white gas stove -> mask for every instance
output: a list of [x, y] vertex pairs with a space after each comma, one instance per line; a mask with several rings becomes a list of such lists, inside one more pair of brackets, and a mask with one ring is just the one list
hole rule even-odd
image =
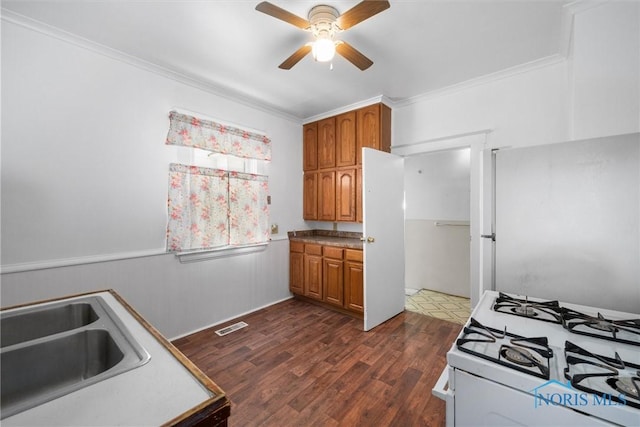
[[448, 365], [433, 392], [447, 401], [447, 426], [546, 425], [550, 426], [569, 425], [581, 426], [606, 425], [640, 426], [640, 315], [487, 291], [473, 311], [469, 320], [447, 354]]

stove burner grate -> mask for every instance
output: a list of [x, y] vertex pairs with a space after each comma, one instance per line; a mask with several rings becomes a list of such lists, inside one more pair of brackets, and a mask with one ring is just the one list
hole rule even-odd
[[622, 393], [626, 396], [632, 397], [636, 399], [640, 399], [640, 377], [613, 377], [606, 380], [607, 384], [618, 392]]
[[[544, 379], [550, 379], [549, 359], [553, 356], [553, 351], [548, 345], [547, 337], [540, 337], [528, 338], [508, 333], [505, 326], [504, 331], [486, 327], [472, 317], [468, 326], [464, 328], [461, 338], [457, 339], [456, 344], [459, 350], [512, 369]], [[482, 344], [476, 347], [475, 343]]]
[[523, 299], [516, 298], [504, 293], [500, 292], [493, 306], [494, 311], [530, 318], [535, 318], [538, 320], [560, 324], [562, 323], [560, 308], [558, 301], [530, 301], [527, 296]]
[[577, 334], [604, 339], [616, 342], [640, 346], [640, 319], [618, 320], [607, 319], [598, 313], [596, 317], [585, 314], [564, 307], [561, 308], [562, 314], [562, 324], [568, 331]]
[[565, 340], [565, 352], [566, 366], [564, 370], [564, 375], [575, 389], [605, 397], [621, 404], [640, 409], [640, 365], [623, 361], [616, 352], [613, 358], [591, 353], [575, 344]]

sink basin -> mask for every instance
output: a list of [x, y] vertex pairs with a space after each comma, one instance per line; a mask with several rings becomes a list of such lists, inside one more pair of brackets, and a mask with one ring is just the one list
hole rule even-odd
[[2, 387], [0, 393], [4, 413], [5, 406], [11, 407], [24, 401], [30, 401], [70, 385], [78, 384], [104, 372], [117, 365], [123, 358], [123, 353], [113, 340], [108, 331], [95, 329], [82, 331], [56, 339], [44, 341], [33, 345], [17, 348], [1, 353], [1, 362]]
[[0, 347], [4, 347], [8, 346], [77, 328], [90, 324], [99, 319], [90, 303], [74, 303], [72, 304], [65, 304], [58, 307], [35, 310], [28, 311], [2, 317], [2, 327], [0, 331]]
[[16, 414], [140, 366], [150, 359], [148, 352], [137, 342], [116, 314], [101, 296], [90, 296], [77, 299], [4, 311], [0, 313], [1, 338], [0, 359], [0, 407], [2, 419]]

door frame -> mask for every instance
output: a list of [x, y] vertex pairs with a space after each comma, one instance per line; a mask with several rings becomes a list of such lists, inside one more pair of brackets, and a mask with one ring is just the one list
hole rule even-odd
[[480, 236], [492, 233], [493, 192], [491, 186], [492, 162], [487, 160], [491, 150], [487, 150], [487, 141], [491, 130], [487, 129], [478, 131], [422, 141], [414, 144], [391, 146], [391, 153], [405, 157], [414, 156], [460, 148], [470, 148], [470, 270], [470, 298], [472, 308], [476, 305], [484, 291], [493, 289], [493, 271], [489, 266], [494, 264], [492, 245], [487, 245]]

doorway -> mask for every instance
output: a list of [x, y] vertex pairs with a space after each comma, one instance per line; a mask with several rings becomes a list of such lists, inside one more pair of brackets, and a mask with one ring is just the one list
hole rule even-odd
[[405, 214], [405, 284], [407, 291], [406, 309], [458, 323], [465, 322], [469, 315], [470, 279], [470, 147], [463, 147], [429, 153], [424, 153], [406, 157], [404, 164]]
[[[485, 289], [491, 289], [492, 279], [492, 270], [486, 267], [492, 265], [492, 247], [488, 239], [482, 239], [483, 234], [491, 234], [492, 225], [490, 205], [491, 192], [487, 190], [491, 187], [491, 167], [490, 158], [491, 150], [486, 149], [487, 138], [491, 131], [487, 129], [475, 132], [449, 136], [406, 145], [399, 145], [392, 147], [392, 153], [405, 157], [405, 161], [413, 157], [460, 149], [469, 149], [469, 158], [468, 229], [465, 233], [469, 242], [469, 288], [470, 306], [474, 307]], [[450, 227], [463, 227], [458, 225]]]

